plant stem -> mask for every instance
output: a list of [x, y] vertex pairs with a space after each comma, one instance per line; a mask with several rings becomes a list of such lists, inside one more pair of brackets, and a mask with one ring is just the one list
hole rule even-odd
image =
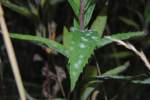
[[[99, 64], [95, 55], [96, 54], [93, 55], [95, 60], [97, 71], [98, 76], [102, 75], [101, 74], [101, 70]], [[105, 86], [102, 82], [102, 90], [104, 94], [104, 100], [108, 100], [107, 92], [106, 91]], [[97, 100], [95, 99], [98, 94], [100, 91], [96, 90], [97, 91], [94, 91], [92, 95], [92, 99], [90, 100]]]
[[95, 60], [97, 71], [97, 75], [100, 76], [101, 74], [101, 70], [96, 57], [95, 54], [93, 55]]
[[[67, 100], [67, 98], [62, 84], [60, 80], [59, 79], [57, 80], [62, 94], [65, 100]], [[58, 77], [58, 76], [57, 75], [57, 77]]]
[[79, 18], [80, 24], [80, 30], [83, 30], [84, 28], [84, 0], [80, 0], [80, 14]]
[[5, 20], [3, 16], [3, 10], [1, 6], [1, 3], [0, 6], [0, 25], [2, 32], [2, 34], [6, 48], [10, 62], [13, 72], [17, 85], [17, 86], [21, 100], [26, 100], [25, 90], [23, 84], [20, 73], [18, 66], [18, 63], [17, 63], [14, 51], [10, 37], [8, 31]]

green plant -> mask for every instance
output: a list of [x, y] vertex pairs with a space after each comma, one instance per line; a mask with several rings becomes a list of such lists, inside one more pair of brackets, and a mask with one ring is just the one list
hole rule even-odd
[[[137, 21], [134, 20], [134, 19], [126, 17], [122, 17], [122, 16], [119, 17], [121, 21], [128, 25], [133, 27], [138, 30], [142, 29], [141, 28], [146, 32], [150, 31], [149, 30], [148, 26], [149, 28], [150, 19], [150, 12], [149, 14], [150, 10], [150, 2], [148, 1], [137, 1], [140, 3], [134, 6], [136, 7], [130, 7], [128, 4], [127, 8], [132, 14], [132, 16], [137, 16], [137, 17], [139, 20], [138, 24]], [[135, 8], [137, 7], [135, 6], [140, 6], [138, 5], [141, 4], [144, 6], [143, 12], [141, 12]]]
[[[55, 15], [54, 13], [56, 9], [55, 6], [56, 4], [57, 6], [57, 3], [64, 1], [62, 0], [19, 0], [15, 1], [7, 0], [0, 0], [1, 3], [8, 8], [9, 8], [13, 11], [18, 13], [25, 17], [26, 17], [31, 21], [35, 28], [34, 31], [37, 33], [34, 33], [38, 36], [45, 37], [50, 37], [50, 36], [55, 29], [49, 29], [50, 25], [53, 24], [53, 19]], [[42, 14], [41, 12], [42, 10]]]
[[[11, 37], [17, 39], [30, 41], [39, 44], [45, 45], [48, 47], [46, 48], [51, 48], [67, 57], [68, 59], [68, 63], [67, 68], [70, 75], [71, 84], [71, 88], [70, 91], [73, 92], [76, 86], [76, 84], [80, 75], [83, 71], [84, 68], [88, 62], [88, 59], [93, 55], [96, 48], [100, 48], [104, 46], [113, 42], [113, 40], [111, 40], [105, 37], [106, 36], [102, 37], [103, 32], [107, 21], [107, 17], [105, 16], [97, 16], [97, 17], [91, 26], [92, 27], [88, 27], [89, 22], [91, 19], [95, 6], [95, 0], [68, 0], [69, 3], [73, 10], [75, 14], [73, 26], [68, 30], [68, 29], [64, 27], [63, 44], [61, 44], [55, 41], [39, 36], [24, 35], [13, 33], [12, 32]], [[99, 79], [104, 79], [108, 77], [116, 79], [122, 79], [120, 78], [126, 79], [130, 79], [130, 77], [125, 77], [113, 76], [115, 73], [115, 75], [121, 72], [126, 69], [126, 65], [125, 63], [124, 67], [120, 67], [117, 69], [104, 73], [104, 75], [96, 77]], [[130, 32], [126, 33], [120, 33], [113, 35], [109, 36], [115, 39], [123, 40], [138, 36], [144, 35], [144, 32]], [[94, 88], [89, 88], [91, 92], [92, 90], [93, 92]], [[88, 95], [83, 98], [86, 98], [90, 95]], [[109, 73], [113, 73], [113, 75], [111, 74]]]

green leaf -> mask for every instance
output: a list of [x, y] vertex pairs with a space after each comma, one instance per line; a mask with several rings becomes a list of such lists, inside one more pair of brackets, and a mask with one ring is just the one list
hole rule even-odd
[[89, 23], [90, 21], [95, 7], [95, 3], [92, 4], [88, 7], [84, 13], [84, 22], [85, 28]]
[[150, 78], [148, 78], [144, 80], [133, 80], [134, 83], [139, 84], [150, 84]]
[[145, 22], [146, 21], [148, 24], [150, 21], [150, 12], [149, 14], [150, 10], [150, 3], [148, 3], [145, 8], [144, 11]]
[[73, 0], [71, 1], [75, 1], [74, 2], [77, 6], [79, 9], [80, 5], [80, 0]]
[[97, 74], [97, 70], [96, 66], [89, 66], [85, 68], [84, 71], [83, 78], [87, 78], [86, 79], [88, 78], [97, 76], [98, 72]]
[[40, 0], [40, 5], [43, 7], [46, 2], [46, 0]]
[[74, 17], [73, 23], [73, 27], [75, 27], [79, 29], [80, 27], [79, 23]]
[[118, 80], [130, 80], [134, 77], [130, 76], [118, 76], [114, 75], [110, 76], [103, 75], [95, 77], [96, 80], [107, 80], [111, 79]]
[[28, 2], [30, 10], [31, 11], [33, 15], [38, 16], [39, 16], [39, 11], [38, 7], [33, 4], [30, 2]]
[[93, 87], [87, 87], [84, 91], [84, 92], [81, 97], [81, 100], [88, 100], [88, 98], [92, 92], [93, 92], [95, 88]]
[[137, 29], [139, 29], [139, 26], [134, 20], [123, 17], [119, 17], [119, 19], [125, 23], [130, 26], [132, 26]]
[[59, 98], [55, 98], [55, 99], [52, 100], [65, 100], [67, 99]]
[[17, 34], [13, 33], [12, 35], [11, 33], [11, 37], [15, 39], [17, 39], [29, 41], [42, 44], [46, 45], [48, 48], [51, 48], [64, 55], [67, 56], [65, 48], [63, 47], [64, 46], [56, 42], [49, 39], [43, 38], [38, 36], [26, 35]]
[[[84, 89], [81, 89], [81, 99], [79, 100], [88, 100], [89, 97], [95, 89], [99, 86], [99, 82], [96, 80], [92, 80], [88, 82], [84, 82], [85, 80], [83, 82], [85, 83], [81, 84], [83, 88]], [[89, 79], [88, 77], [87, 79]], [[81, 83], [82, 83], [82, 82], [81, 81]], [[85, 87], [83, 87], [83, 86], [84, 86]]]
[[[111, 76], [105, 75], [100, 75], [102, 76], [93, 77], [95, 78], [91, 79], [92, 81], [95, 80], [99, 80], [100, 83], [101, 82], [103, 81], [106, 80], [114, 79], [112, 80], [121, 80], [128, 81], [135, 84], [150, 84], [150, 78], [145, 77], [147, 76], [146, 75], [142, 75], [132, 76], [127, 76], [113, 75], [109, 75]], [[146, 78], [148, 79], [141, 80], [139, 80], [144, 78]], [[101, 81], [100, 80], [103, 80]]]
[[95, 0], [84, 0], [84, 3], [85, 7], [84, 7], [86, 11], [91, 5], [92, 4], [96, 3], [95, 2]]
[[[101, 83], [105, 81], [106, 80], [112, 80], [116, 81], [115, 80], [123, 81], [126, 82], [124, 81], [129, 82], [135, 84], [144, 84], [145, 86], [145, 84], [149, 85], [150, 83], [150, 78], [147, 78], [147, 76], [145, 75], [129, 76], [124, 76], [116, 75], [118, 76], [114, 75], [109, 75], [111, 76], [105, 75], [100, 75], [102, 76], [97, 76], [92, 78], [88, 80], [88, 82], [96, 80], [94, 81], [97, 81], [97, 83]], [[140, 80], [144, 78], [145, 78], [147, 79], [142, 80]]]
[[80, 10], [78, 9], [80, 9], [79, 5], [76, 4], [78, 3], [74, 1], [76, 0], [68, 0], [68, 1], [74, 12], [76, 16], [79, 16], [80, 14]]
[[[146, 35], [143, 33], [145, 32], [130, 32], [126, 33], [120, 33], [113, 35], [109, 36], [115, 39], [124, 40], [135, 37], [140, 36]], [[99, 48], [104, 46], [113, 42], [112, 40], [108, 39], [105, 37], [103, 38], [98, 42], [98, 46]]]
[[71, 40], [72, 42], [71, 38], [72, 40], [72, 35], [65, 26], [64, 29], [63, 34], [64, 32], [63, 37], [63, 43], [65, 47], [67, 47], [71, 45]]
[[5, 6], [16, 12], [21, 14], [25, 16], [30, 16], [31, 14], [30, 10], [26, 7], [24, 6], [22, 6], [16, 5], [7, 0], [1, 0], [0, 3]]
[[106, 23], [107, 21], [107, 17], [105, 16], [98, 16], [93, 23], [91, 29], [94, 31], [98, 32], [100, 36], [101, 37], [105, 28]]
[[98, 33], [97, 32], [87, 31], [82, 32], [78, 31], [73, 31], [68, 34], [69, 36], [67, 45], [65, 45], [65, 47], [67, 50], [68, 55], [69, 59], [69, 68], [68, 68], [69, 70], [71, 82], [71, 91], [73, 90], [78, 79], [83, 70], [84, 67], [88, 62], [89, 57], [91, 56], [93, 52], [96, 47], [96, 44], [95, 43], [99, 41]]
[[101, 75], [108, 76], [116, 75], [122, 72], [128, 68], [129, 64], [129, 62], [126, 62], [125, 64], [118, 67], [110, 70], [106, 72], [103, 74]]
[[92, 15], [94, 11], [95, 5], [96, 5], [95, 0], [84, 0], [84, 25], [86, 28], [89, 23], [91, 19]]
[[59, 3], [65, 1], [63, 0], [45, 0], [47, 3], [47, 1], [50, 2], [51, 5], [55, 5]]
[[131, 52], [127, 51], [121, 51], [119, 52], [115, 52], [109, 55], [107, 55], [111, 58], [115, 58], [120, 59], [129, 57], [133, 55]]

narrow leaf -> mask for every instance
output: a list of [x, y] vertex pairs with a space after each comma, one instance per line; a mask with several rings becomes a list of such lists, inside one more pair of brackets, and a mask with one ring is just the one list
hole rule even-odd
[[129, 64], [129, 62], [126, 62], [125, 64], [118, 67], [110, 70], [106, 72], [103, 74], [101, 74], [105, 76], [106, 75], [107, 76], [116, 75], [122, 72], [128, 68]]
[[124, 22], [124, 23], [137, 29], [139, 29], [139, 26], [134, 20], [123, 17], [120, 17], [120, 20]]
[[105, 16], [98, 16], [93, 23], [91, 29], [94, 31], [98, 32], [101, 37], [103, 33], [103, 31], [104, 31], [107, 20], [107, 17]]
[[40, 5], [43, 7], [46, 2], [46, 0], [40, 0]]
[[54, 98], [56, 99], [52, 99], [55, 100], [66, 100], [62, 98]]
[[33, 14], [36, 16], [39, 16], [39, 11], [38, 7], [37, 7], [33, 4], [30, 2], [28, 2], [30, 10], [32, 13]]
[[65, 48], [63, 47], [64, 46], [52, 40], [44, 38], [37, 36], [28, 35], [14, 34], [15, 33], [11, 34], [11, 37], [15, 39], [17, 39], [29, 41], [43, 44], [47, 46], [49, 48], [51, 48], [62, 54], [66, 56], [67, 55], [66, 52]]
[[73, 0], [71, 1], [75, 1], [74, 2], [77, 6], [79, 9], [80, 5], [80, 0]]
[[[145, 32], [130, 32], [126, 33], [120, 33], [113, 35], [109, 36], [115, 39], [124, 40], [135, 37], [140, 36], [146, 35], [143, 33]], [[104, 46], [113, 42], [112, 40], [108, 39], [105, 37], [103, 38], [98, 42], [98, 46], [99, 48]]]
[[130, 80], [134, 77], [130, 76], [118, 76], [114, 75], [112, 76], [101, 75], [101, 76], [94, 77], [98, 80], [107, 80], [111, 79], [118, 80]]
[[31, 14], [30, 10], [26, 7], [24, 6], [22, 6], [16, 5], [7, 0], [1, 0], [0, 3], [2, 3], [2, 5], [3, 5], [18, 13], [19, 13], [25, 16], [30, 16]]
[[120, 59], [129, 57], [133, 55], [131, 52], [127, 51], [121, 51], [119, 52], [115, 52], [109, 55], [107, 55], [111, 58], [115, 58]]
[[[150, 84], [150, 78], [147, 78], [147, 76], [145, 75], [129, 76], [125, 76], [117, 75], [108, 75], [110, 76], [106, 75], [99, 75], [101, 76], [97, 76], [92, 78], [88, 78], [87, 82], [91, 82], [92, 81], [93, 83], [94, 79], [97, 83], [101, 83], [105, 81], [106, 80], [115, 80], [113, 81], [118, 80], [119, 80], [122, 81], [120, 80], [130, 82], [136, 84]], [[144, 78], [146, 78], [148, 79], [143, 80], [139, 80]]]
[[73, 27], [75, 27], [79, 29], [80, 27], [80, 26], [77, 19], [74, 18], [73, 23]]
[[144, 14], [145, 20], [148, 24], [150, 21], [150, 12], [149, 14], [150, 10], [150, 3], [148, 3], [145, 7]]
[[73, 1], [75, 0], [68, 0], [68, 1], [74, 12], [76, 16], [79, 16], [80, 13], [79, 12], [80, 7]]
[[88, 25], [91, 19], [95, 6], [94, 2], [93, 5], [92, 3], [86, 11], [84, 15], [84, 23], [85, 27]]
[[81, 100], [88, 100], [88, 98], [92, 92], [93, 92], [95, 88], [93, 87], [87, 87], [81, 97]]
[[139, 84], [150, 84], [150, 78], [148, 78], [144, 80], [137, 80], [133, 81], [134, 83]]

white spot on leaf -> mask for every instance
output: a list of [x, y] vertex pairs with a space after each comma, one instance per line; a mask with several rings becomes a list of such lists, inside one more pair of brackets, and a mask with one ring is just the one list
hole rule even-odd
[[85, 48], [86, 46], [86, 45], [82, 43], [78, 46], [80, 46], [80, 48]]
[[73, 32], [77, 31], [78, 29], [74, 27], [72, 27], [69, 29]]
[[76, 76], [76, 74], [73, 70], [72, 75], [75, 76]]
[[77, 70], [81, 65], [82, 61], [80, 60], [78, 60], [75, 64], [74, 66]]
[[86, 36], [90, 36], [92, 34], [87, 33]]
[[84, 31], [86, 30], [81, 30], [82, 33], [86, 32]]
[[90, 37], [93, 39], [97, 39], [98, 38], [94, 36]]
[[79, 58], [81, 59], [85, 56], [82, 55], [80, 55]]
[[78, 69], [78, 65], [79, 64], [75, 63], [74, 67]]
[[86, 38], [82, 37], [81, 38], [82, 40], [86, 42], [88, 41]]
[[88, 30], [90, 32], [94, 32], [92, 30]]

